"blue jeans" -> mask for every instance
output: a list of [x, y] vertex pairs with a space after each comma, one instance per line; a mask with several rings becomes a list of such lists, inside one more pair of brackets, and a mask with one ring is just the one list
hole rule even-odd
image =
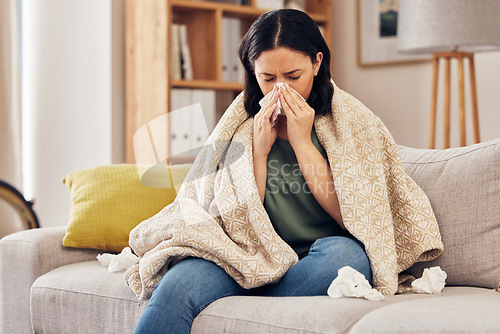
[[347, 237], [336, 236], [318, 239], [311, 247], [308, 254], [291, 268], [287, 272], [279, 281], [259, 288], [247, 290], [243, 288], [221, 268], [212, 262], [199, 258], [188, 258], [178, 263], [169, 270], [158, 284], [135, 329], [135, 333], [189, 333], [193, 320], [203, 309], [216, 300], [224, 297], [237, 295], [278, 296], [307, 296], [326, 295], [328, 287], [337, 275], [339, 269], [348, 265], [362, 273], [371, 282], [372, 277], [369, 260], [362, 245], [359, 241]]

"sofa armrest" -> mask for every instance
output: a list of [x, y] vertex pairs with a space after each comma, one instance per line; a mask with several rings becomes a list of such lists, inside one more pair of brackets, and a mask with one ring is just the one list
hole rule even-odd
[[31, 333], [30, 308], [30, 289], [35, 280], [40, 276], [58, 267], [73, 263], [95, 259], [99, 251], [95, 250], [66, 248], [61, 245], [67, 227], [50, 227], [23, 231], [9, 235], [0, 240], [0, 333]]

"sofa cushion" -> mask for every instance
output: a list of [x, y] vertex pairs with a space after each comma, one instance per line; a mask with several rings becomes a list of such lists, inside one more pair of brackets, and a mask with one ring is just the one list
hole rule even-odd
[[63, 180], [70, 190], [72, 203], [70, 213], [70, 219], [63, 243], [65, 247], [89, 248], [119, 252], [128, 245], [129, 232], [142, 221], [152, 216], [174, 200], [176, 196], [176, 186], [182, 183], [191, 165], [187, 164], [168, 166], [159, 165], [148, 169], [141, 178], [141, 166], [129, 164], [120, 164], [116, 165], [102, 166], [72, 172], [65, 176]]
[[469, 146], [444, 150], [431, 150], [400, 147], [400, 152], [405, 169], [426, 193], [434, 210], [440, 229], [444, 245], [444, 253], [435, 260], [414, 265], [407, 271], [416, 277], [421, 277], [424, 267], [439, 266], [448, 274], [446, 285], [462, 285], [493, 288], [497, 286], [500, 277], [500, 139], [492, 141]]
[[366, 314], [382, 306], [382, 303], [347, 298], [333, 299], [327, 296], [303, 297], [262, 297], [236, 296], [223, 298], [209, 305], [195, 320], [192, 327], [192, 331], [207, 334], [232, 333], [327, 333], [331, 332], [346, 333], [350, 327]]
[[383, 301], [369, 301], [364, 299], [348, 298], [333, 299], [327, 296], [301, 297], [278, 297], [240, 296], [228, 297], [215, 301], [202, 311], [194, 320], [191, 333], [215, 334], [222, 333], [281, 333], [285, 334], [294, 333], [348, 333], [350, 328], [358, 321], [371, 312], [380, 308], [396, 303], [413, 300], [432, 298], [431, 295], [415, 294], [411, 293], [386, 297]]
[[500, 310], [500, 293], [487, 289], [468, 287], [449, 287], [444, 289], [441, 296], [437, 295], [430, 299], [413, 299], [379, 308], [369, 313], [356, 323], [349, 334], [386, 333], [496, 333], [500, 332], [500, 321], [498, 317], [498, 310]]
[[[492, 290], [469, 287], [446, 287], [441, 295], [419, 294], [411, 293], [389, 296], [382, 301], [368, 301], [363, 299], [347, 298], [333, 299], [327, 296], [305, 297], [256, 297], [240, 296], [223, 298], [212, 303], [195, 319], [191, 333], [215, 334], [222, 333], [326, 333], [391, 333], [398, 330], [399, 326], [411, 326], [425, 324], [442, 319], [444, 324], [454, 325], [453, 320], [462, 319], [461, 326], [488, 325], [497, 330], [500, 328], [500, 321], [495, 320], [500, 301], [500, 294]], [[433, 333], [438, 332], [411, 328], [404, 333]], [[477, 302], [484, 302], [485, 306], [472, 311], [468, 306]], [[422, 318], [422, 323], [417, 321]]]
[[132, 333], [147, 302], [140, 302], [123, 280], [123, 272], [115, 273], [110, 273], [98, 261], [94, 260], [60, 267], [41, 276], [36, 280], [31, 289], [31, 319], [34, 333]]

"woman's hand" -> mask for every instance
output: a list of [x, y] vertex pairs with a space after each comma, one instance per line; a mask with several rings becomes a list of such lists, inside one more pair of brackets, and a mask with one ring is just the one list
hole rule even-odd
[[267, 157], [277, 137], [277, 129], [271, 125], [270, 119], [274, 111], [277, 107], [277, 104], [279, 93], [278, 87], [274, 86], [272, 96], [266, 104], [254, 117], [254, 131], [253, 152], [254, 174], [259, 195], [261, 202], [264, 202], [267, 174]]
[[311, 133], [315, 115], [314, 109], [309, 106], [306, 101], [303, 100], [302, 97], [287, 84], [284, 84], [280, 90], [281, 94], [279, 98], [287, 119], [287, 133], [290, 144], [297, 153], [301, 146], [309, 146], [312, 144], [311, 137]]
[[270, 151], [277, 137], [277, 129], [272, 126], [270, 119], [274, 111], [277, 107], [277, 103], [279, 95], [279, 89], [275, 86], [273, 89], [271, 97], [261, 110], [254, 116], [254, 140], [253, 147], [254, 151], [253, 153], [254, 157], [266, 158]]

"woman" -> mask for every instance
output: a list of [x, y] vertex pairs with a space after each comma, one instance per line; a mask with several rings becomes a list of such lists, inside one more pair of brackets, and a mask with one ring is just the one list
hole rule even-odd
[[[325, 295], [330, 284], [337, 275], [338, 269], [348, 265], [362, 273], [371, 282], [370, 263], [361, 243], [345, 230], [333, 180], [324, 150], [317, 139], [313, 126], [315, 116], [331, 112], [333, 88], [330, 78], [330, 52], [315, 22], [303, 12], [294, 10], [276, 10], [266, 13], [256, 20], [243, 39], [240, 48], [240, 58], [245, 69], [245, 87], [244, 104], [247, 111], [254, 119], [253, 158], [255, 179], [260, 197], [275, 229], [284, 241], [292, 247], [301, 259], [278, 281], [255, 289], [245, 289], [215, 263], [200, 258], [190, 257], [178, 263], [168, 270], [157, 286], [136, 328], [136, 333], [189, 333], [194, 318], [209, 304], [222, 297], [238, 295], [281, 296], [302, 296]], [[270, 119], [280, 101], [284, 114], [279, 116], [274, 127]], [[258, 102], [270, 92], [271, 97], [262, 109]]]

